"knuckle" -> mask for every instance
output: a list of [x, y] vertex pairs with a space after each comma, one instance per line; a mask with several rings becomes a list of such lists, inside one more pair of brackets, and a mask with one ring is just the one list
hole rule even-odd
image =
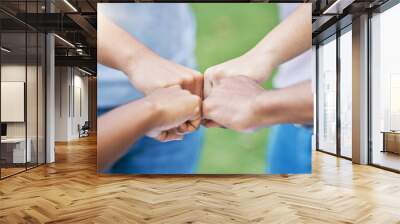
[[183, 86], [181, 85], [185, 84], [186, 81], [185, 80], [182, 76], [181, 78], [178, 78], [175, 82], [180, 85]]
[[207, 78], [211, 78], [214, 77], [218, 70], [218, 67], [216, 66], [212, 66], [214, 67], [211, 67], [207, 69], [206, 70], [204, 74]]
[[194, 80], [200, 82], [204, 81], [203, 80], [203, 75], [200, 73], [196, 73], [194, 76]]
[[183, 84], [184, 80], [184, 77], [183, 76], [175, 75], [177, 76], [172, 76], [171, 79], [170, 83], [171, 81], [172, 83], [180, 85]]
[[195, 78], [202, 77], [202, 76], [201, 72], [197, 71], [193, 71], [193, 75]]
[[194, 81], [195, 79], [194, 75], [190, 74], [191, 73], [187, 73], [183, 75], [179, 78], [183, 81], [181, 82], [189, 83]]
[[190, 90], [184, 89], [182, 89], [181, 91], [183, 95], [190, 95], [192, 94], [188, 91]]
[[168, 89], [175, 91], [177, 91], [181, 90], [181, 87], [178, 85], [171, 85], [173, 86], [169, 86]]
[[202, 106], [203, 102], [202, 98], [198, 96], [196, 97], [198, 98], [197, 101], [199, 106]]
[[200, 112], [200, 106], [196, 106], [194, 109], [194, 113], [197, 114], [201, 113]]
[[197, 95], [192, 94], [193, 101], [195, 101], [198, 105], [200, 101], [201, 103], [201, 98]]
[[159, 82], [153, 87], [150, 89], [163, 88], [167, 88], [172, 86], [170, 85], [174, 83], [172, 82], [164, 81], [160, 82], [162, 81]]
[[208, 76], [212, 74], [213, 67], [210, 67], [206, 69], [204, 73], [205, 76]]
[[208, 101], [204, 101], [202, 107], [202, 111], [203, 115], [208, 115], [208, 113], [209, 113], [211, 109], [209, 105]]

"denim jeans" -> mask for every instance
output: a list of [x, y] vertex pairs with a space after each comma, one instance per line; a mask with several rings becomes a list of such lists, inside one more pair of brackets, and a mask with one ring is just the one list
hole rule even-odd
[[292, 124], [283, 124], [279, 125], [276, 125], [271, 128], [269, 139], [269, 143], [267, 147], [266, 159], [267, 167], [266, 172], [270, 174], [294, 174], [311, 173], [312, 169], [312, 158], [311, 152], [312, 148], [311, 143], [312, 128], [296, 126]]
[[[185, 135], [183, 141], [175, 141], [163, 143], [148, 137], [143, 137], [137, 141], [134, 145], [131, 146], [127, 153], [108, 170], [103, 173], [130, 174], [191, 174], [196, 171], [203, 144], [203, 138], [204, 128], [200, 128], [200, 129], [192, 133]], [[103, 108], [97, 108], [98, 117], [112, 109], [112, 108], [105, 109]]]

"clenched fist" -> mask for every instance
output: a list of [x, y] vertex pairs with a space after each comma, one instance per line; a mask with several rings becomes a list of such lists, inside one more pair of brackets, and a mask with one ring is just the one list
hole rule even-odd
[[140, 54], [141, 56], [136, 58], [126, 72], [128, 73], [128, 77], [134, 86], [139, 90], [146, 94], [146, 95], [156, 89], [178, 85], [196, 95], [201, 96], [203, 91], [203, 77], [200, 72], [194, 70], [165, 59], [146, 49]]
[[192, 94], [186, 90], [182, 90], [180, 86], [173, 86], [171, 87], [158, 89], [153, 91], [147, 96], [142, 99], [151, 105], [152, 110], [157, 114], [154, 121], [154, 127], [147, 135], [162, 141], [181, 139], [183, 136], [173, 130], [186, 121], [191, 120], [201, 120], [201, 107], [202, 101], [200, 97]]
[[[203, 76], [199, 72], [175, 63], [162, 58], [149, 50], [146, 49], [141, 53], [141, 57], [136, 59], [125, 71], [133, 85], [139, 90], [146, 94], [146, 95], [157, 89], [178, 85], [189, 92], [202, 98], [203, 92]], [[184, 121], [177, 128], [166, 133], [162, 133], [161, 139], [164, 135], [175, 136], [179, 134], [195, 131], [199, 126], [201, 122], [200, 118]], [[169, 101], [174, 100], [172, 97]]]
[[222, 126], [238, 131], [246, 131], [251, 130], [259, 126], [260, 115], [258, 112], [259, 105], [256, 98], [263, 93], [264, 89], [257, 84], [256, 82], [245, 76], [232, 76], [234, 77], [223, 78], [213, 87], [208, 95], [203, 102], [203, 118], [214, 122]]

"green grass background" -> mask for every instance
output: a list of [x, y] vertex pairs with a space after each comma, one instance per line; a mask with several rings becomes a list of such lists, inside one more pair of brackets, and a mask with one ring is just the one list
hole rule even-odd
[[[202, 73], [209, 67], [235, 57], [239, 56], [251, 48], [278, 24], [278, 9], [276, 4], [254, 3], [206, 3], [194, 3], [191, 4], [197, 23], [197, 37], [196, 56], [199, 69]], [[254, 133], [248, 134], [238, 133], [224, 129], [207, 129], [205, 137], [204, 146], [199, 166], [198, 173], [264, 173], [265, 167], [265, 147], [267, 142], [268, 130], [265, 128]], [[266, 88], [271, 88], [271, 81], [268, 81], [262, 85]]]

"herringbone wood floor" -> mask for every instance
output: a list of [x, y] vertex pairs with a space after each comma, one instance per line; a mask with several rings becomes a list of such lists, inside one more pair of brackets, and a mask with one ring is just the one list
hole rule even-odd
[[178, 223], [387, 223], [400, 223], [400, 175], [371, 167], [354, 165], [345, 160], [321, 153], [314, 153], [314, 171], [312, 175], [296, 175], [287, 177], [256, 175], [218, 176], [108, 176], [96, 174], [96, 150], [95, 137], [90, 137], [81, 141], [57, 145], [57, 163], [40, 167], [7, 179], [0, 181], [0, 223]]

